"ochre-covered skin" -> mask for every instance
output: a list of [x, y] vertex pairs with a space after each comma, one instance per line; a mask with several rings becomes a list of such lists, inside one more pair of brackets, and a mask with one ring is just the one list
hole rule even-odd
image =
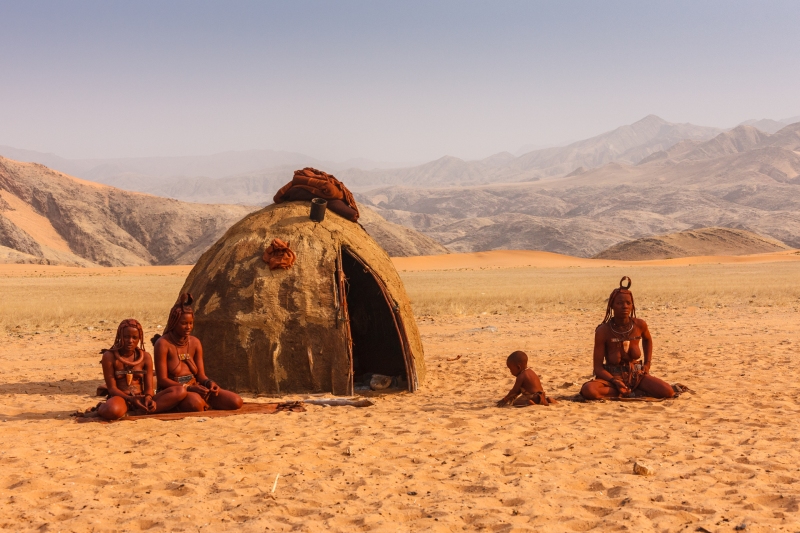
[[[181, 291], [195, 296], [195, 335], [203, 344], [207, 371], [223, 387], [239, 392], [274, 394], [304, 392], [329, 392], [342, 395], [352, 393], [346, 325], [342, 319], [335, 273], [339, 251], [343, 247], [363, 261], [384, 284], [405, 328], [405, 337], [414, 371], [408, 385], [413, 391], [424, 381], [425, 373], [423, 349], [410, 304], [399, 276], [386, 252], [357, 224], [331, 213], [320, 224], [309, 220], [310, 202], [292, 202], [267, 207], [249, 215], [235, 225], [202, 256], [189, 275]], [[298, 259], [290, 268], [271, 270], [262, 259], [263, 251], [276, 238], [289, 242]]]

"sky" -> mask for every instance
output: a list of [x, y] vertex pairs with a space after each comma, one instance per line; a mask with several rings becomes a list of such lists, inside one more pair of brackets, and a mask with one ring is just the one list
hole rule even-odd
[[0, 144], [76, 158], [199, 155], [231, 150], [270, 149], [292, 151], [334, 161], [358, 158], [398, 162], [421, 162], [448, 155], [472, 160], [525, 145], [547, 146], [589, 137], [653, 114], [671, 121], [729, 128], [747, 119], [800, 116], [800, 47], [797, 43], [800, 2], [674, 1], [655, 2], [627, 1], [329, 1], [72, 1], [0, 0]]

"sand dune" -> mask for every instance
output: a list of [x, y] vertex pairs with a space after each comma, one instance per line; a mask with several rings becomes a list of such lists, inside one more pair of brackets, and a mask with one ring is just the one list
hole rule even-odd
[[617, 244], [595, 256], [600, 259], [643, 260], [703, 256], [714, 256], [747, 255], [787, 250], [791, 248], [780, 242], [748, 231], [728, 228], [704, 228], [671, 234], [638, 239]]

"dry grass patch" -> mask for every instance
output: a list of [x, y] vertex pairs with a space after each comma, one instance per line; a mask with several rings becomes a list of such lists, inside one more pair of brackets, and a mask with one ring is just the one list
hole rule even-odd
[[402, 272], [401, 276], [418, 315], [441, 315], [523, 313], [569, 309], [588, 309], [602, 311], [609, 295], [623, 275], [631, 275], [637, 308], [743, 306], [800, 306], [800, 262], [777, 262], [748, 264], [716, 264], [673, 266], [638, 266], [587, 268], [524, 268]]
[[[401, 274], [417, 315], [507, 314], [572, 310], [591, 310], [602, 314], [608, 295], [623, 274], [631, 276], [637, 305], [640, 309], [731, 306], [771, 307], [800, 307], [800, 262], [775, 262], [777, 263], [583, 268], [522, 268], [405, 272]], [[136, 317], [150, 331], [163, 324], [190, 267], [148, 267], [124, 269], [44, 269], [40, 267], [20, 267], [13, 270], [0, 271], [0, 330], [26, 332], [88, 327], [111, 330], [123, 318]]]
[[190, 267], [166, 269], [152, 266], [150, 271], [144, 268], [130, 269], [18, 269], [14, 271], [5, 271], [0, 274], [0, 329], [23, 331], [37, 330], [48, 331], [78, 327], [115, 328], [122, 319], [133, 317], [141, 321], [146, 328], [165, 323], [169, 309], [173, 305]]

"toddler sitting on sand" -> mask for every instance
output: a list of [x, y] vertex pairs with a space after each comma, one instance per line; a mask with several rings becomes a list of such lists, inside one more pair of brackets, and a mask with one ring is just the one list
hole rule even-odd
[[521, 351], [514, 351], [507, 359], [507, 365], [512, 375], [516, 376], [516, 381], [510, 392], [501, 400], [497, 404], [498, 408], [509, 405], [519, 406], [538, 405], [549, 405], [555, 403], [555, 400], [547, 398], [538, 376], [532, 369], [528, 368], [528, 357], [526, 353]]

